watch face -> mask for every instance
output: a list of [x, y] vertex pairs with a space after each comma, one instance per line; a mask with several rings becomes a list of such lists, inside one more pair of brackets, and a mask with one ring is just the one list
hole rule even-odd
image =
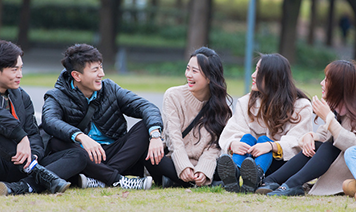
[[151, 136], [153, 138], [159, 138], [161, 136], [160, 132], [153, 132]]

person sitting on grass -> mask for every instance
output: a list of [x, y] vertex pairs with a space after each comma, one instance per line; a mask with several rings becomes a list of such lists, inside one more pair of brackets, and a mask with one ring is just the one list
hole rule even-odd
[[[256, 70], [252, 75], [252, 85], [250, 93], [238, 99], [233, 117], [229, 120], [220, 137], [219, 143], [224, 154], [218, 159], [218, 173], [225, 185], [226, 190], [232, 192], [254, 192], [260, 184], [263, 176], [272, 173], [300, 151], [298, 140], [301, 136], [312, 129], [312, 108], [309, 98], [295, 86], [293, 80], [289, 62], [286, 58], [279, 54], [262, 54], [256, 66]], [[239, 182], [240, 174], [243, 180], [243, 184], [241, 188]]]
[[314, 95], [312, 104], [315, 114], [323, 120], [325, 124], [320, 126], [315, 134], [312, 130], [300, 138], [300, 145], [303, 150], [290, 160], [278, 170], [264, 180], [264, 184], [256, 190], [256, 193], [280, 196], [286, 196], [305, 195], [302, 185], [318, 177], [318, 180], [309, 192], [309, 194], [316, 195], [333, 195], [343, 192], [342, 185], [344, 180], [352, 178], [352, 174], [345, 164], [344, 155], [344, 151], [350, 147], [356, 145], [356, 67], [354, 62], [343, 60], [338, 60], [327, 65], [325, 69], [325, 77], [320, 84], [322, 87], [322, 99], [320, 100]]
[[345, 180], [343, 183], [342, 187], [343, 187], [344, 194], [354, 198], [356, 199], [356, 175], [356, 146], [351, 146], [353, 147], [349, 147], [345, 152], [344, 156], [345, 162], [346, 164], [353, 176], [353, 178]]
[[[53, 137], [49, 142], [49, 146], [54, 152], [66, 149], [79, 149], [88, 155], [87, 164], [79, 177], [79, 186], [83, 188], [92, 187], [118, 186], [128, 189], [150, 189], [153, 180], [150, 176], [142, 178], [128, 178], [123, 175], [144, 176], [144, 159], [150, 159], [159, 164], [159, 158], [163, 153], [163, 144], [160, 138], [160, 130], [164, 129], [159, 109], [152, 103], [128, 90], [124, 89], [109, 79], [102, 80], [105, 75], [102, 64], [103, 60], [100, 52], [92, 46], [85, 44], [77, 44], [66, 49], [62, 63], [65, 68], [59, 76], [54, 88], [46, 93], [42, 116], [43, 129]], [[124, 115], [142, 119], [127, 132], [127, 122]]]
[[77, 174], [82, 170], [86, 163], [85, 159], [86, 155], [76, 150], [67, 150], [48, 155], [45, 155], [44, 147], [34, 114], [33, 104], [29, 96], [20, 86], [22, 75], [23, 60], [22, 62], [23, 51], [16, 45], [8, 41], [0, 40], [0, 182], [0, 195], [15, 195], [29, 193], [39, 193], [47, 189], [50, 193], [64, 192], [71, 184], [65, 180]]
[[[184, 187], [210, 185], [214, 179], [214, 175], [216, 167], [216, 160], [220, 154], [220, 148], [218, 144], [218, 140], [221, 133], [228, 120], [232, 115], [232, 111], [228, 105], [227, 100], [231, 103], [232, 99], [227, 93], [227, 89], [223, 73], [223, 67], [220, 59], [217, 53], [213, 50], [206, 47], [201, 47], [192, 54], [185, 70], [185, 76], [188, 83], [184, 85], [169, 88], [164, 94], [163, 101], [162, 115], [165, 129], [164, 136], [168, 149], [168, 154], [162, 158], [161, 162], [157, 165], [146, 161], [146, 167], [158, 185], [162, 184], [164, 188], [174, 185]], [[215, 180], [219, 180], [217, 177], [215, 174]]]

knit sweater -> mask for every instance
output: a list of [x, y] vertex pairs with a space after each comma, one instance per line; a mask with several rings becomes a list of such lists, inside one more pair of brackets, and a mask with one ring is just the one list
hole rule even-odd
[[[269, 130], [262, 119], [251, 120], [248, 115], [248, 104], [250, 93], [237, 100], [236, 107], [234, 114], [230, 119], [224, 129], [220, 137], [219, 144], [223, 153], [227, 154], [231, 143], [234, 141], [240, 141], [243, 135], [248, 134], [252, 134], [256, 139], [264, 135], [277, 142], [280, 144], [283, 151], [283, 160], [286, 161], [290, 159], [295, 155], [301, 151], [298, 141], [304, 134], [312, 130], [312, 109], [310, 101], [304, 98], [297, 99], [294, 104], [294, 112], [292, 116], [295, 119], [299, 113], [300, 119], [299, 123], [293, 123], [287, 122], [283, 127], [283, 131], [275, 134], [273, 139]], [[257, 99], [255, 106], [251, 108], [252, 114], [256, 116], [261, 105], [260, 99]]]
[[164, 124], [164, 138], [170, 152], [167, 156], [171, 156], [178, 176], [179, 177], [183, 170], [187, 168], [193, 169], [194, 173], [201, 172], [205, 174], [207, 178], [205, 185], [211, 184], [216, 165], [216, 161], [220, 153], [220, 149], [216, 145], [212, 145], [209, 149], [208, 143], [210, 142], [211, 136], [203, 126], [200, 131], [201, 136], [199, 141], [199, 135], [198, 128], [194, 128], [188, 133], [184, 139], [182, 137], [182, 133], [194, 119], [202, 108], [205, 103], [204, 101], [200, 101], [196, 98], [193, 95], [188, 89], [188, 85], [179, 86], [170, 88], [165, 92], [163, 101], [162, 116]]
[[[334, 141], [333, 145], [342, 151], [339, 155], [331, 165], [327, 171], [320, 177], [312, 188], [309, 192], [309, 194], [316, 195], [331, 195], [341, 193], [343, 192], [342, 185], [343, 181], [347, 179], [354, 179], [345, 162], [344, 157], [344, 153], [346, 150], [348, 148], [356, 145], [356, 130], [351, 131], [350, 118], [346, 116], [341, 117], [341, 124], [335, 119], [334, 115], [331, 111], [326, 118], [326, 124], [319, 127], [316, 133], [312, 133], [314, 140], [325, 142], [332, 136]], [[299, 143], [302, 144], [302, 141]]]

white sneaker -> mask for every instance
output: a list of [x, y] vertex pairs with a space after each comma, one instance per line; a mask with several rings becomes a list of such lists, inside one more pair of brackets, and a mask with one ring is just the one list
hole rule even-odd
[[122, 176], [118, 182], [113, 183], [113, 185], [114, 187], [119, 186], [122, 188], [127, 189], [142, 189], [147, 190], [151, 188], [152, 184], [152, 178], [153, 177], [149, 176], [142, 178], [129, 178]]
[[98, 187], [105, 188], [105, 183], [102, 182], [98, 180], [91, 178], [87, 177], [83, 174], [79, 174], [78, 185], [79, 187], [84, 188], [94, 188]]

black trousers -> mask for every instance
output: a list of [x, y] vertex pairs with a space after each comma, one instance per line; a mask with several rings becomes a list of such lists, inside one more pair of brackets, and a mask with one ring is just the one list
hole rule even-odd
[[[107, 185], [111, 185], [115, 182], [119, 180], [120, 175], [130, 175], [143, 176], [144, 169], [143, 162], [147, 153], [149, 142], [149, 137], [148, 132], [142, 120], [134, 125], [126, 135], [109, 145], [102, 145], [103, 148], [106, 154], [106, 161], [102, 161], [100, 164], [96, 164], [87, 157], [86, 158], [86, 166], [81, 172], [88, 177], [93, 178], [103, 182]], [[54, 138], [52, 138], [49, 143], [50, 149], [55, 152], [67, 149], [76, 149], [88, 155], [85, 149], [81, 147], [79, 143], [70, 143]]]
[[301, 152], [296, 155], [286, 163], [282, 167], [272, 174], [265, 178], [264, 182], [275, 182], [279, 184], [286, 183], [290, 188], [302, 185], [307, 182], [321, 176], [328, 170], [330, 166], [338, 156], [340, 153], [340, 149], [336, 148], [333, 144], [333, 140], [332, 138], [327, 141], [323, 143], [321, 142], [315, 142], [316, 154], [312, 157], [307, 157]]
[[[7, 182], [16, 182], [20, 180], [23, 180], [29, 184], [36, 192], [40, 192], [46, 189], [38, 184], [36, 182], [34, 178], [23, 171], [23, 164], [19, 165], [14, 165], [11, 161], [11, 157], [17, 154], [16, 153], [17, 143], [4, 137], [0, 135], [0, 180]], [[56, 174], [60, 177], [66, 180], [75, 175], [81, 172], [81, 170], [85, 167], [86, 163], [85, 158], [89, 156], [82, 154], [80, 151], [72, 149], [74, 150], [68, 150], [62, 151], [52, 154], [46, 156], [39, 161], [38, 160], [39, 164], [45, 167]], [[32, 158], [35, 159], [34, 155]]]
[[[145, 162], [145, 166], [151, 175], [155, 183], [155, 184], [160, 185], [162, 184], [162, 177], [163, 175], [169, 178], [174, 182], [179, 185], [183, 187], [190, 187], [194, 184], [187, 182], [185, 182], [178, 177], [177, 174], [174, 164], [171, 158], [164, 156], [158, 165], [152, 165], [150, 160], [146, 161]], [[213, 178], [213, 180], [220, 180], [216, 169]]]

